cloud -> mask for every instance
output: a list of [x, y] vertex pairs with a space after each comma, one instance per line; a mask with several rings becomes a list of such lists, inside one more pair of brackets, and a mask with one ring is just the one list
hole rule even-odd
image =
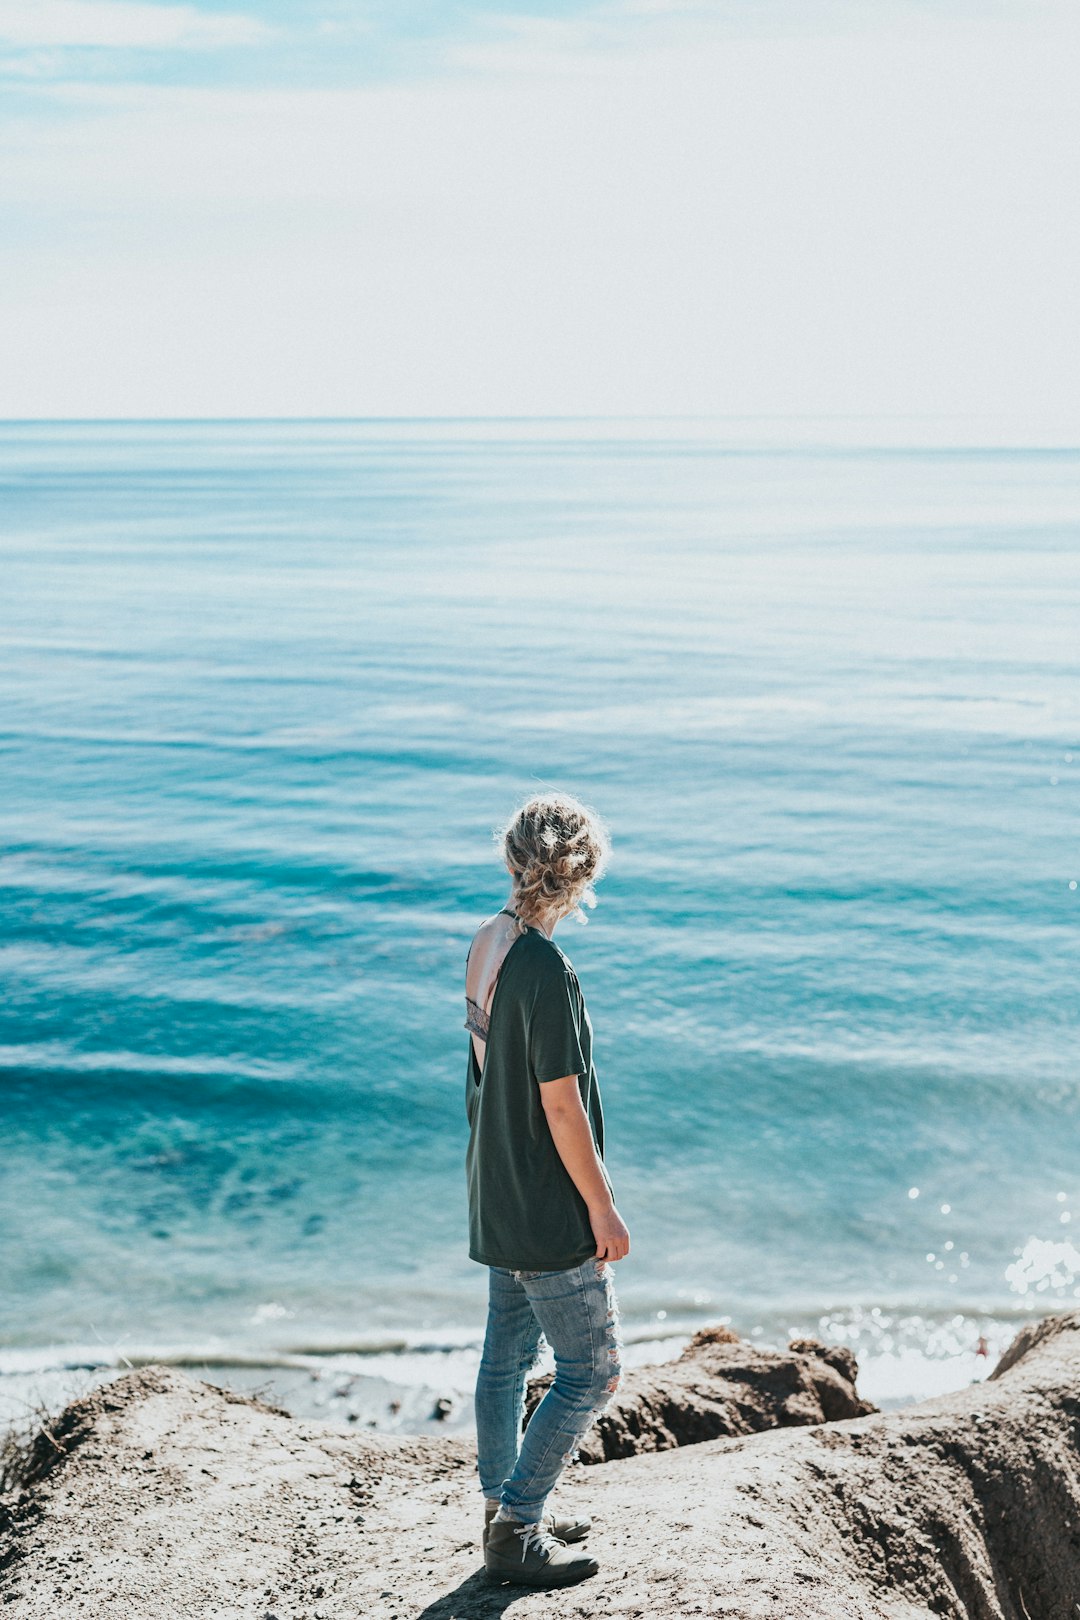
[[1080, 114], [1072, 75], [1076, 31], [926, 26], [908, 32], [755, 39], [633, 54], [599, 52], [596, 75], [469, 74], [337, 90], [82, 85], [65, 95], [60, 116], [14, 113], [0, 129], [0, 280], [0, 415], [891, 413], [1049, 415], [1077, 431]]
[[118, 49], [200, 49], [251, 44], [269, 37], [272, 31], [259, 20], [242, 15], [203, 12], [191, 5], [161, 5], [125, 0], [0, 0], [0, 44], [10, 47], [41, 49], [100, 47]]
[[1075, 22], [1073, 0], [936, 0], [928, 7], [925, 0], [737, 0], [584, 0], [573, 13], [547, 16], [540, 1], [529, 11], [489, 9], [478, 15], [484, 28], [446, 42], [446, 60], [465, 72], [522, 75], [597, 76], [624, 59], [645, 53], [658, 62], [668, 53], [763, 40], [896, 36], [956, 27], [971, 36], [1020, 23], [1031, 31]]

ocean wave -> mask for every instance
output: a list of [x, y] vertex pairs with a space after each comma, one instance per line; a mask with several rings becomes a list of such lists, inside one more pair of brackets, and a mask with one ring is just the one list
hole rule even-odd
[[222, 1056], [191, 1053], [175, 1056], [118, 1049], [88, 1050], [78, 1048], [67, 1042], [54, 1040], [36, 1043], [0, 1044], [0, 1069], [75, 1074], [119, 1073], [136, 1076], [186, 1076], [208, 1079], [270, 1081], [292, 1081], [298, 1077], [297, 1065], [252, 1057], [225, 1060]]

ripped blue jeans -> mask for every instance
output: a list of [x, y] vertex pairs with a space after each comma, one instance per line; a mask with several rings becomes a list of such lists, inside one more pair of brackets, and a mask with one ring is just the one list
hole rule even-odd
[[[501, 1501], [503, 1510], [521, 1523], [534, 1524], [542, 1520], [547, 1496], [588, 1428], [611, 1399], [621, 1376], [618, 1316], [609, 1263], [591, 1258], [567, 1271], [528, 1272], [489, 1267], [489, 1316], [475, 1399], [480, 1485], [486, 1498]], [[555, 1355], [555, 1378], [522, 1433], [527, 1375], [535, 1361], [542, 1333]]]

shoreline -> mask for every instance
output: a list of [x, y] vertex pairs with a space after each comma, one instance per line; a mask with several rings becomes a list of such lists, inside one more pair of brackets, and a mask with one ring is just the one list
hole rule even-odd
[[[371, 1338], [369, 1345], [298, 1349], [214, 1343], [184, 1347], [84, 1345], [0, 1348], [0, 1432], [23, 1425], [34, 1412], [52, 1412], [131, 1371], [150, 1365], [173, 1367], [241, 1394], [261, 1397], [301, 1420], [397, 1435], [468, 1434], [472, 1425], [472, 1393], [480, 1352], [479, 1338], [448, 1333], [426, 1337], [386, 1334]], [[897, 1318], [875, 1307], [865, 1312], [829, 1313], [770, 1333], [761, 1328], [741, 1336], [759, 1348], [782, 1349], [792, 1337], [811, 1336], [854, 1350], [860, 1365], [860, 1389], [882, 1410], [896, 1409], [980, 1383], [1032, 1312], [993, 1315], [957, 1314], [941, 1320], [908, 1312], [898, 1320], [922, 1325], [923, 1341], [889, 1331]], [[624, 1323], [625, 1365], [632, 1368], [675, 1361], [699, 1326], [728, 1325], [726, 1319], [674, 1324], [658, 1333], [658, 1323]], [[541, 1356], [536, 1373], [549, 1370], [549, 1358]], [[987, 1353], [975, 1353], [981, 1338]]]

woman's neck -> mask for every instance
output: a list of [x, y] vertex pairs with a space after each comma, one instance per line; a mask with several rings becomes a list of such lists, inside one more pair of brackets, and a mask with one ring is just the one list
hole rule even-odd
[[[547, 914], [543, 916], [538, 916], [532, 925], [538, 928], [550, 939], [553, 935], [556, 927], [561, 919], [561, 914]], [[517, 897], [513, 889], [512, 889], [504, 909], [516, 916], [520, 915], [518, 910]]]

